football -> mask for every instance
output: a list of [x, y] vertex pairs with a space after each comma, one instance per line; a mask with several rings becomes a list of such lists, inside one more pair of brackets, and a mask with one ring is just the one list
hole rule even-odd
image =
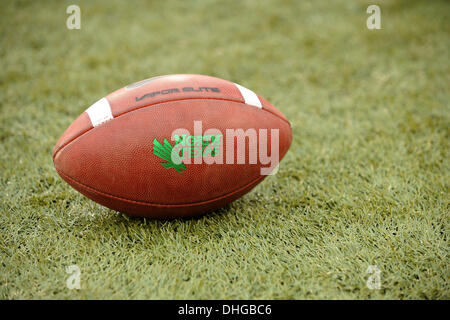
[[229, 81], [203, 75], [178, 74], [154, 77], [129, 85], [110, 94], [94, 103], [73, 122], [62, 135], [53, 149], [53, 161], [58, 174], [72, 187], [87, 197], [106, 207], [134, 216], [156, 218], [176, 218], [193, 216], [215, 210], [243, 196], [274, 171], [288, 150], [292, 139], [291, 125], [282, 113], [267, 101], [247, 88]]

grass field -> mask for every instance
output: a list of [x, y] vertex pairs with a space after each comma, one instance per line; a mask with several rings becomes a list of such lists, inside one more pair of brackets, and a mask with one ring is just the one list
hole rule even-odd
[[[449, 237], [449, 165], [450, 1], [374, 1], [381, 6], [381, 30], [366, 29], [368, 1], [128, 1], [73, 1], [2, 1], [0, 13], [0, 213], [0, 299], [94, 299], [115, 298], [146, 299], [320, 299], [450, 299]], [[51, 149], [67, 126], [93, 102], [112, 91], [141, 79], [172, 73], [201, 73], [231, 80], [254, 90], [277, 106], [293, 124], [294, 141], [276, 176], [271, 176], [249, 194], [225, 208], [198, 219], [163, 221], [133, 219], [95, 204], [69, 187], [57, 174], [51, 161]], [[81, 7], [81, 30], [66, 29], [66, 6], [75, 3]], [[81, 271], [81, 290], [68, 290], [66, 266], [77, 265]], [[367, 285], [369, 265], [376, 265], [380, 271], [381, 289], [371, 290]]]

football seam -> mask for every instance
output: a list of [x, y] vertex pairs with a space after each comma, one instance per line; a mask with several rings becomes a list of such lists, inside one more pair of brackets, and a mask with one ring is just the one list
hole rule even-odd
[[[165, 103], [180, 101], [193, 100], [202, 100], [206, 99], [211, 100], [218, 100], [234, 102], [240, 103], [244, 105], [251, 106], [242, 101], [224, 98], [208, 97], [204, 97], [200, 98], [197, 97], [193, 98], [188, 98], [168, 100], [162, 101], [147, 105], [143, 106], [121, 113], [117, 114], [116, 116], [109, 120], [104, 123], [106, 123], [111, 121], [121, 116], [141, 109], [160, 104]], [[96, 127], [92, 126], [71, 139], [71, 140], [60, 146], [53, 154], [52, 159], [53, 157], [53, 161], [58, 153], [67, 146], [82, 136]], [[262, 108], [260, 109], [271, 114], [277, 118], [287, 123], [291, 128], [290, 122], [287, 120], [280, 117], [276, 114], [270, 110]]]
[[[179, 204], [172, 204], [156, 203], [141, 201], [133, 200], [124, 198], [101, 191], [89, 186], [82, 183], [69, 176], [61, 171], [57, 169], [57, 172], [62, 176], [78, 186], [96, 194], [122, 201], [130, 203], [152, 207], [177, 207], [196, 206], [206, 204], [220, 200], [226, 198], [235, 194], [264, 179], [267, 176], [261, 176], [258, 178], [253, 180], [249, 183], [221, 196], [214, 198], [198, 202]], [[95, 200], [89, 199], [93, 201]]]

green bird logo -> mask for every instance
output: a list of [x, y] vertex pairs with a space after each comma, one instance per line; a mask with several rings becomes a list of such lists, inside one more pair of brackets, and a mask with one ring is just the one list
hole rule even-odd
[[167, 139], [163, 140], [164, 145], [158, 142], [156, 138], [153, 141], [153, 153], [157, 156], [161, 158], [167, 162], [160, 162], [163, 167], [167, 169], [174, 168], [177, 172], [181, 172], [186, 169], [186, 166], [182, 163], [181, 158], [178, 154], [174, 153], [172, 158], [172, 154], [173, 146], [169, 143]]

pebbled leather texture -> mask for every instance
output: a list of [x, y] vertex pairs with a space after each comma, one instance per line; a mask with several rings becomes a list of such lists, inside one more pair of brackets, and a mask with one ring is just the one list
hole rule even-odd
[[[212, 77], [199, 75], [169, 75], [143, 81], [115, 91], [106, 97], [111, 107], [113, 119], [94, 127], [86, 113], [81, 114], [59, 139], [53, 151], [53, 159], [56, 170], [67, 183], [89, 198], [109, 208], [135, 216], [158, 218], [188, 217], [214, 210], [244, 195], [265, 178], [260, 172], [260, 168], [268, 166], [260, 163], [249, 164], [249, 147], [246, 143], [246, 159], [245, 164], [187, 164], [181, 173], [172, 168], [164, 168], [161, 164], [164, 160], [153, 153], [153, 142], [155, 138], [162, 144], [165, 138], [173, 145], [171, 136], [174, 129], [184, 128], [194, 135], [194, 121], [202, 121], [202, 131], [212, 128], [219, 129], [226, 136], [226, 129], [268, 129], [270, 142], [270, 129], [279, 129], [279, 152], [281, 160], [291, 144], [292, 132], [288, 121], [277, 109], [260, 97], [262, 108], [245, 104], [241, 93], [232, 82]], [[182, 88], [215, 88], [219, 90], [204, 89], [200, 91], [183, 91]], [[225, 142], [222, 151], [227, 152]]]

